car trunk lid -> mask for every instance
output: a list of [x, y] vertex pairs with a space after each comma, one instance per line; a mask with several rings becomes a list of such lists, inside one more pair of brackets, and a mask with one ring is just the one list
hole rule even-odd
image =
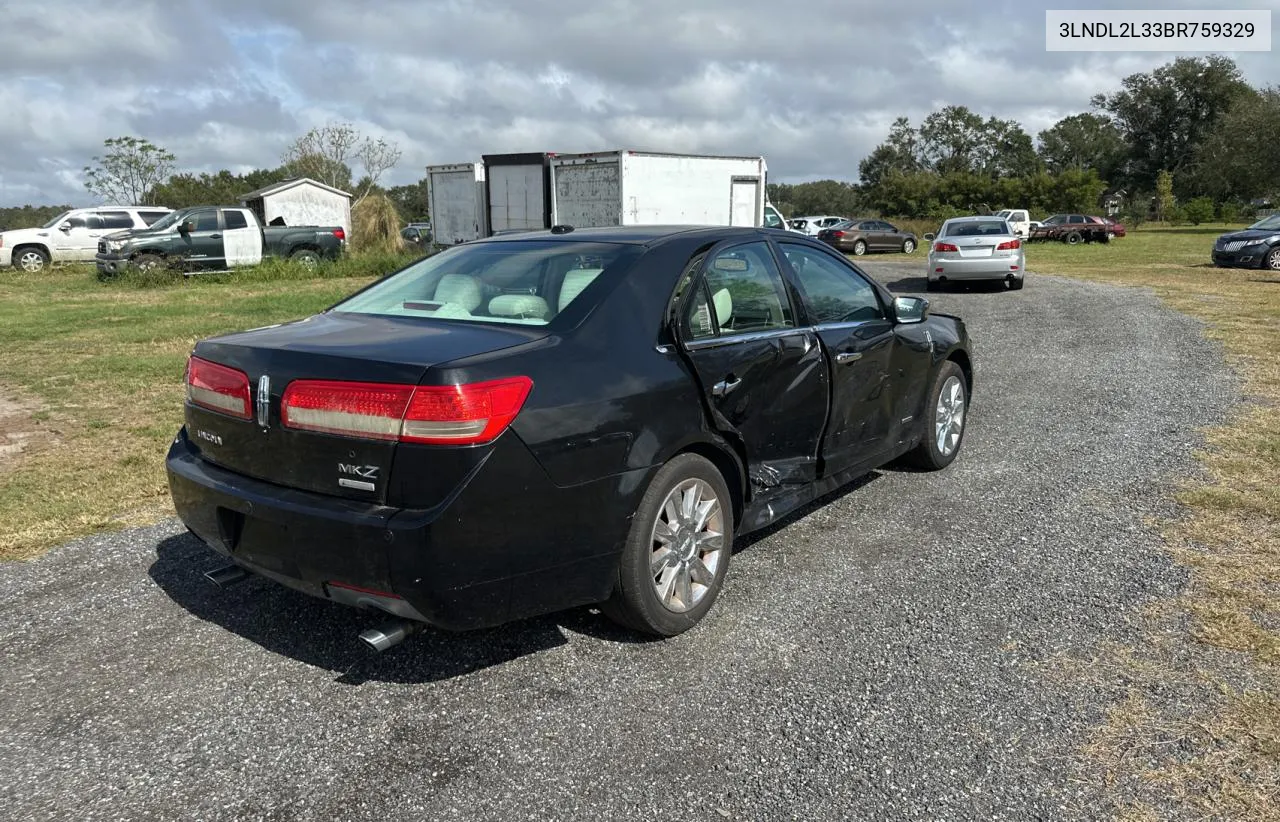
[[[388, 420], [367, 415], [395, 407], [397, 390], [405, 403], [432, 366], [475, 355], [529, 343], [547, 336], [546, 330], [488, 326], [334, 312], [318, 315], [303, 321], [224, 336], [198, 343], [193, 356], [233, 370], [245, 384], [243, 400], [212, 397], [219, 410], [209, 407], [209, 393], [197, 395], [205, 404], [188, 400], [185, 407], [189, 438], [207, 461], [235, 472], [295, 489], [381, 503], [387, 502], [388, 481], [399, 441]], [[345, 409], [328, 415], [344, 429], [362, 428], [360, 436], [334, 432], [317, 423], [314, 407], [317, 396], [324, 400], [326, 393]], [[293, 383], [312, 386], [290, 426], [286, 426], [281, 402]]]

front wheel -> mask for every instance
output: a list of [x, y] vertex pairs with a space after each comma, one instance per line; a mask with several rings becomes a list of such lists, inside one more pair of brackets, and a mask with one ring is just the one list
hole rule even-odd
[[955, 362], [949, 360], [944, 362], [936, 375], [926, 399], [925, 430], [922, 442], [906, 456], [908, 463], [925, 470], [939, 470], [948, 466], [956, 457], [962, 444], [967, 416], [967, 389], [964, 374]]
[[29, 246], [17, 250], [13, 256], [13, 266], [27, 273], [37, 273], [42, 271], [50, 265], [50, 255], [39, 247]]
[[1272, 271], [1280, 272], [1280, 245], [1272, 248], [1264, 258], [1264, 266]]
[[914, 252], [916, 245], [914, 241], [910, 239], [904, 241], [902, 248], [902, 252], [906, 254], [910, 254]]
[[149, 253], [144, 253], [136, 256], [131, 260], [132, 265], [137, 269], [141, 271], [153, 271], [161, 268], [164, 264], [164, 260], [160, 255]]
[[621, 558], [614, 593], [602, 610], [615, 621], [638, 632], [665, 637], [677, 635], [696, 625], [711, 608], [722, 587], [732, 551], [734, 522], [730, 492], [719, 470], [705, 458], [694, 454], [680, 454], [658, 470], [637, 508]]
[[857, 240], [853, 246], [852, 253], [856, 256], [864, 256], [867, 250], [867, 244], [862, 240]]

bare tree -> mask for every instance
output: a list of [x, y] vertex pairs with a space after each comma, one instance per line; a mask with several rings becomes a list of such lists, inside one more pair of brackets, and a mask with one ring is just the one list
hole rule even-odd
[[122, 205], [151, 205], [150, 196], [155, 187], [169, 177], [177, 160], [174, 155], [144, 139], [126, 136], [104, 140], [105, 153], [92, 159], [98, 165], [84, 167], [86, 189], [106, 202]]
[[369, 193], [383, 174], [397, 164], [402, 153], [397, 145], [383, 139], [364, 136], [349, 122], [331, 122], [323, 126], [313, 128], [289, 146], [281, 159], [292, 174], [307, 176], [337, 188], [351, 190], [353, 179], [352, 164], [357, 163], [364, 172], [357, 198], [357, 203]]

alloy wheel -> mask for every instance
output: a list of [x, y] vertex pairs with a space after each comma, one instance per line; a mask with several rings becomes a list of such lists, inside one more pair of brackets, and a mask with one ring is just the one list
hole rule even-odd
[[937, 451], [943, 456], [949, 456], [957, 447], [963, 431], [965, 412], [965, 389], [959, 377], [952, 375], [945, 381], [939, 394], [935, 418], [935, 430]]
[[721, 502], [710, 484], [701, 479], [693, 478], [679, 483], [668, 495], [661, 508], [653, 527], [651, 536], [650, 577], [659, 602], [671, 612], [683, 613], [697, 605], [711, 590], [727, 549], [724, 538], [724, 517]]

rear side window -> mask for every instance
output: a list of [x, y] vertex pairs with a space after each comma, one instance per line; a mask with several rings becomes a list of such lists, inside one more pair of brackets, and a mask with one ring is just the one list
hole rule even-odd
[[754, 242], [724, 249], [712, 256], [705, 269], [706, 294], [701, 296], [704, 302], [694, 301], [694, 311], [690, 318], [690, 327], [697, 337], [710, 330], [709, 319], [714, 316], [715, 324], [722, 336], [796, 327], [794, 316], [782, 278], [768, 244], [764, 242]]
[[243, 212], [235, 211], [225, 211], [224, 215], [225, 230], [244, 228], [248, 228], [248, 224]]
[[614, 267], [623, 268], [642, 253], [642, 248], [623, 244], [530, 240], [463, 244], [420, 261], [336, 306], [333, 311], [483, 322], [547, 325], [568, 307], [594, 293], [590, 287]]
[[102, 228], [109, 229], [125, 229], [132, 228], [134, 224], [132, 219], [128, 213], [123, 211], [110, 211], [106, 212], [99, 212], [97, 216], [102, 220]]
[[165, 217], [170, 212], [160, 211], [139, 211], [138, 215], [145, 225], [150, 226], [159, 220]]

